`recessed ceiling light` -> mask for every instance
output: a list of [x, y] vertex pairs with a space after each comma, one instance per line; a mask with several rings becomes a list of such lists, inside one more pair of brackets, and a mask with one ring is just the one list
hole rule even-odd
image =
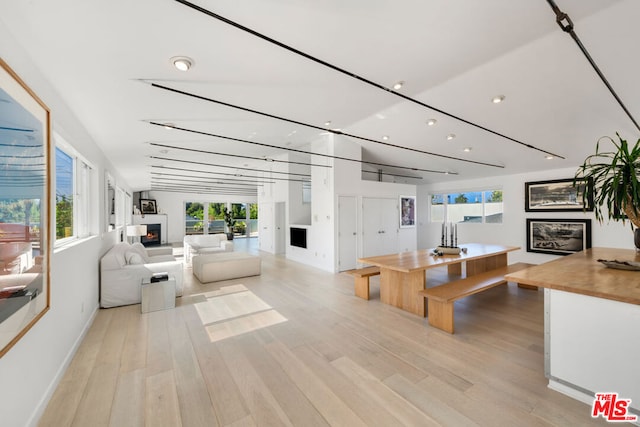
[[389, 136], [387, 135], [383, 135], [382, 138], [382, 140], [387, 141], [389, 138]]
[[179, 70], [182, 71], [187, 71], [194, 65], [194, 61], [190, 58], [183, 56], [175, 56], [177, 57], [172, 57], [170, 60], [174, 67]]
[[437, 122], [437, 120], [435, 119], [428, 119], [430, 120], [426, 120], [428, 121], [426, 122], [428, 126], [434, 126]]
[[164, 123], [164, 128], [168, 130], [170, 130], [174, 129], [175, 125], [172, 123], [166, 123], [165, 125]]
[[547, 155], [546, 154], [545, 159], [550, 160], [554, 159], [554, 156], [550, 155]]
[[504, 95], [499, 95], [492, 98], [492, 102], [496, 104], [501, 102], [504, 101], [505, 97]]
[[462, 150], [465, 152], [469, 152], [472, 151], [472, 148], [470, 147], [466, 147]]
[[456, 135], [452, 133], [446, 136], [447, 140], [452, 140], [457, 137], [456, 136]]
[[331, 125], [331, 121], [327, 121], [323, 124], [326, 126], [330, 126]]
[[158, 151], [163, 154], [167, 154], [168, 152], [168, 150], [166, 149], [161, 149], [163, 150]]
[[405, 83], [404, 81], [399, 81], [395, 83], [394, 82], [393, 88], [394, 90], [398, 90], [402, 88]]

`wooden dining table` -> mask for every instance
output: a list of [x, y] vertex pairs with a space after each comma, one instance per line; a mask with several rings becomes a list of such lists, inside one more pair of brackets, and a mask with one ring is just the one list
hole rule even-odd
[[417, 292], [425, 288], [426, 282], [425, 273], [428, 269], [447, 266], [449, 275], [461, 276], [464, 263], [467, 277], [507, 265], [507, 253], [521, 248], [510, 246], [476, 243], [460, 244], [459, 247], [467, 249], [459, 254], [445, 254], [441, 256], [435, 255], [433, 248], [379, 256], [360, 258], [358, 262], [369, 265], [379, 266], [380, 270], [380, 298], [381, 302], [397, 307], [414, 314], [424, 317], [426, 316], [426, 302], [424, 297]]

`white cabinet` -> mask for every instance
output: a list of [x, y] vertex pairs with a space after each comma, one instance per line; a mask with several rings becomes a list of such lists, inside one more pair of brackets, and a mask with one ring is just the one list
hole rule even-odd
[[398, 252], [398, 232], [399, 228], [398, 209], [398, 200], [385, 198], [363, 198], [362, 216], [363, 220], [363, 257], [368, 257], [389, 254]]

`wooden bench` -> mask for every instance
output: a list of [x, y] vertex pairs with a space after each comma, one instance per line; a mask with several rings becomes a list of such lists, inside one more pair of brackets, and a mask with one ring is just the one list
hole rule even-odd
[[380, 274], [380, 268], [376, 266], [372, 266], [359, 269], [346, 271], [350, 275], [354, 276], [355, 284], [355, 295], [359, 297], [364, 299], [369, 300], [369, 278]]
[[419, 291], [419, 293], [428, 299], [428, 320], [430, 325], [453, 334], [454, 330], [454, 302], [467, 296], [475, 294], [499, 285], [507, 283], [504, 277], [507, 274], [528, 268], [534, 264], [520, 263], [513, 264], [457, 280], [441, 285]]

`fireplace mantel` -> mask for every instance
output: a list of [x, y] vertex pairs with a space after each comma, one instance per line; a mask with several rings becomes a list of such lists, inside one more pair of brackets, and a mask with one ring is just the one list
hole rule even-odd
[[161, 244], [167, 244], [167, 240], [168, 232], [167, 227], [168, 221], [167, 214], [147, 214], [143, 215], [133, 215], [133, 225], [156, 224], [161, 224]]

